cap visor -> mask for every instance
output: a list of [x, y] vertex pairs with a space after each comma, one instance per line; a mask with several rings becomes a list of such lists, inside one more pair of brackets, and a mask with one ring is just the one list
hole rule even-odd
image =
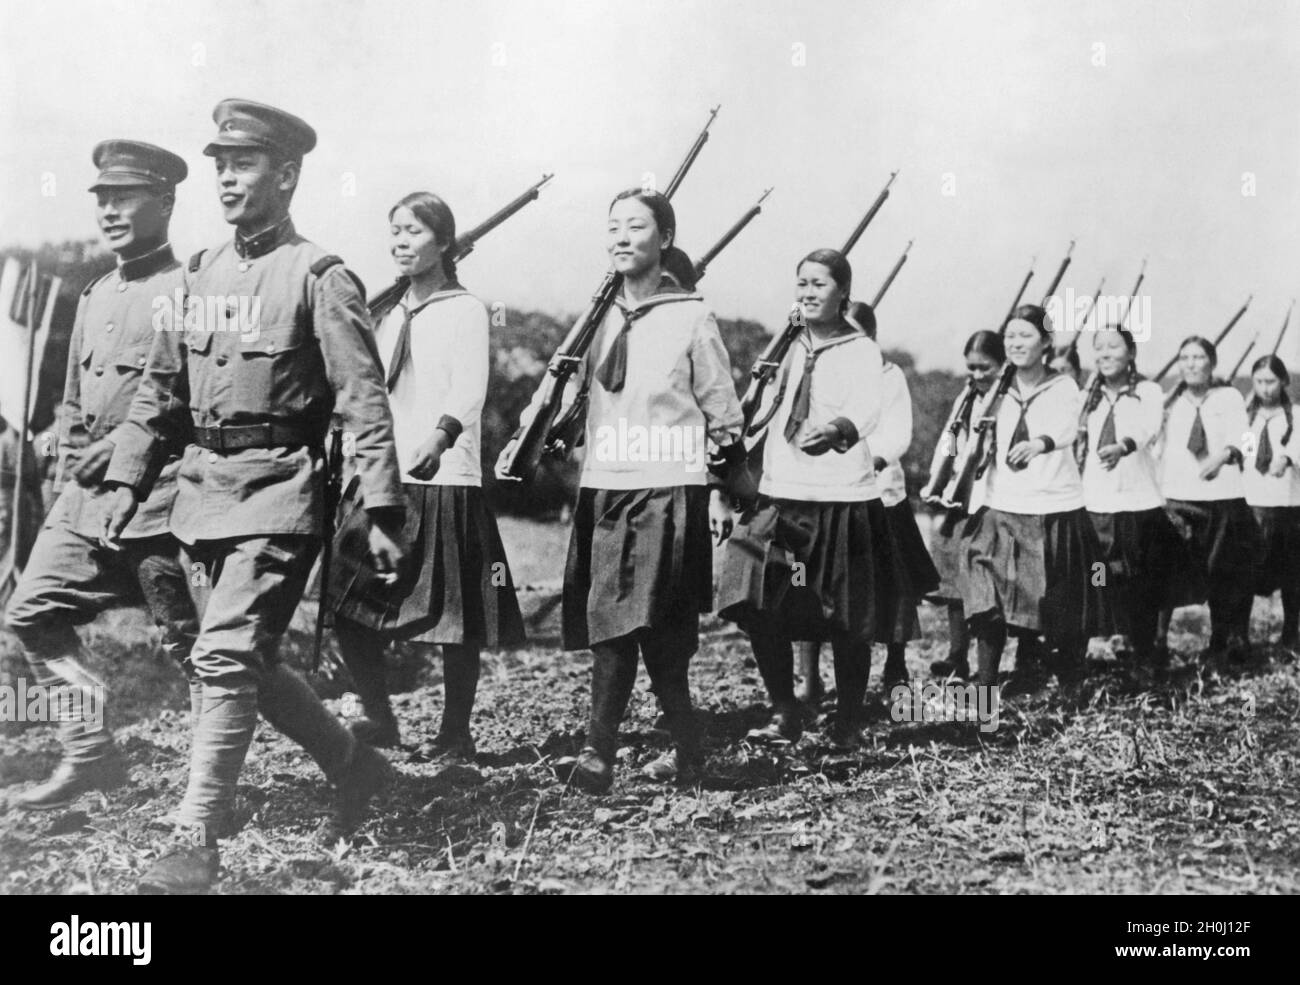
[[270, 150], [272, 145], [265, 141], [250, 137], [237, 137], [229, 135], [220, 135], [205, 147], [203, 153], [207, 156], [215, 156], [218, 150], [225, 148], [251, 148], [261, 150]]
[[103, 174], [87, 190], [93, 192], [104, 187], [161, 187], [164, 183], [147, 179], [138, 175], [124, 174]]

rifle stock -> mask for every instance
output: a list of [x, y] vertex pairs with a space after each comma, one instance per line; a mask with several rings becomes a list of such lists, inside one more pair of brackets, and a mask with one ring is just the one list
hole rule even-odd
[[958, 444], [964, 421], [968, 423], [978, 392], [973, 384], [968, 381], [961, 401], [951, 423], [945, 430], [942, 440], [945, 444], [938, 467], [921, 493], [921, 498], [927, 502], [943, 502], [952, 493], [949, 489], [955, 474], [955, 465], [959, 448]]
[[949, 499], [942, 501], [944, 506], [968, 513], [973, 493], [975, 481], [982, 477], [988, 466], [989, 448], [989, 436], [1001, 404], [1015, 376], [1015, 366], [1008, 361], [996, 386], [983, 406], [981, 417], [972, 430], [971, 439], [967, 442], [965, 458]]

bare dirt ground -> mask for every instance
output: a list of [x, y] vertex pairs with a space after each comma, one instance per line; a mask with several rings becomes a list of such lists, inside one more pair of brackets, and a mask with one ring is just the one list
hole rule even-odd
[[[635, 770], [664, 747], [644, 673], [623, 726], [619, 778], [611, 796], [590, 798], [557, 780], [553, 762], [581, 747], [588, 701], [589, 655], [561, 653], [543, 591], [525, 594], [525, 611], [541, 615], [530, 648], [487, 655], [474, 724], [479, 752], [476, 766], [438, 771], [419, 757], [418, 744], [436, 729], [442, 704], [439, 663], [395, 663], [396, 703], [407, 747], [387, 754], [400, 775], [351, 844], [320, 851], [309, 837], [328, 808], [328, 789], [316, 766], [289, 741], [261, 725], [240, 782], [241, 831], [223, 844], [222, 893], [904, 892], [1291, 893], [1300, 889], [1300, 785], [1297, 770], [1300, 688], [1296, 668], [1264, 644], [1240, 667], [1202, 659], [1204, 612], [1184, 609], [1175, 623], [1175, 666], [1167, 681], [1104, 658], [1081, 689], [1065, 695], [1055, 686], [1004, 701], [998, 730], [983, 734], [973, 723], [896, 723], [882, 710], [859, 751], [835, 750], [816, 727], [794, 748], [777, 753], [745, 742], [747, 730], [766, 721], [764, 694], [743, 635], [709, 618], [691, 682], [708, 736], [706, 777], [695, 789], [665, 788], [640, 780]], [[70, 810], [34, 815], [0, 807], [0, 893], [127, 893], [168, 836], [154, 825], [184, 791], [189, 741], [187, 699], [178, 674], [154, 653], [154, 634], [142, 613], [125, 609], [102, 618], [86, 635], [96, 666], [112, 684], [111, 714], [130, 767], [130, 785], [108, 796], [87, 795]], [[52, 728], [8, 726], [0, 744], [0, 797], [48, 774], [59, 754]], [[502, 522], [519, 583], [557, 579], [567, 535], [558, 527]], [[943, 613], [924, 608], [923, 640], [909, 648], [909, 668], [918, 675], [948, 649]], [[1273, 603], [1256, 603], [1254, 639], [1276, 638], [1279, 618]], [[309, 644], [307, 609], [285, 650], [297, 660]], [[5, 683], [20, 672], [15, 643], [2, 639]], [[342, 682], [324, 675], [316, 681], [340, 714]], [[879, 649], [870, 700], [881, 706]]]

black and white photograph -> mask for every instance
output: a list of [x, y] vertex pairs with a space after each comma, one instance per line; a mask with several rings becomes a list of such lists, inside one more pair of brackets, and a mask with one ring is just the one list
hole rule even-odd
[[[1108, 922], [1081, 933], [1110, 965], [1158, 957], [1233, 964], [1253, 956], [1243, 897], [1300, 893], [1300, 338], [1300, 2], [1052, 0], [355, 0], [0, 0], [0, 895], [20, 897], [403, 895], [1065, 895], [1104, 898]], [[35, 953], [149, 964], [147, 933], [113, 935], [87, 901], [25, 944]], [[1213, 906], [1158, 903], [1153, 897], [1218, 897]]]

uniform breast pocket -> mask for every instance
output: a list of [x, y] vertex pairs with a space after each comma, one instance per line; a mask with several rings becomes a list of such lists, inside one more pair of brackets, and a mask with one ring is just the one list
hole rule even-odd
[[147, 364], [152, 342], [145, 342], [125, 348], [114, 357], [114, 366], [119, 376], [137, 376], [142, 374]]
[[311, 395], [324, 385], [324, 368], [310, 332], [296, 323], [261, 327], [258, 331], [239, 336], [232, 390], [238, 410], [280, 416], [290, 415], [305, 408]]

